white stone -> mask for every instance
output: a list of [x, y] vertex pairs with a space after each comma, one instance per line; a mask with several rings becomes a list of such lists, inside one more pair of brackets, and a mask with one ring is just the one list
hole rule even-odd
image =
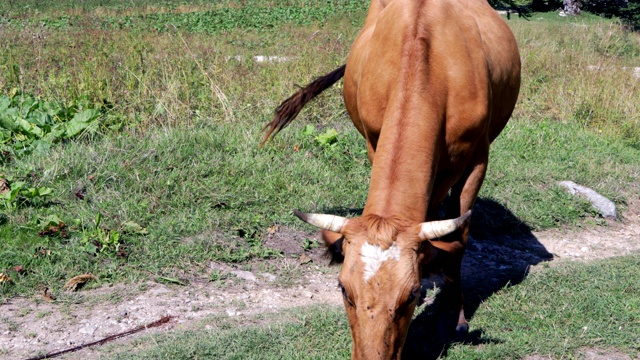
[[97, 329], [97, 326], [93, 325], [88, 325], [79, 329], [79, 332], [83, 334], [89, 335], [93, 335]]
[[610, 200], [590, 188], [579, 185], [571, 181], [562, 181], [557, 184], [567, 189], [570, 194], [575, 195], [579, 195], [585, 197], [592, 205], [604, 218], [617, 219], [617, 214], [615, 204]]
[[255, 281], [257, 280], [255, 275], [252, 273], [248, 271], [238, 270], [233, 270], [230, 272], [238, 277], [248, 281]]

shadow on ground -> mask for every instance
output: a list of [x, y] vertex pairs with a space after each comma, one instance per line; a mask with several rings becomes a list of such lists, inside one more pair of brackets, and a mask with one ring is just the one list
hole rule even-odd
[[[502, 288], [519, 284], [527, 276], [529, 267], [554, 258], [535, 237], [528, 226], [501, 204], [489, 199], [478, 199], [475, 206], [470, 231], [470, 236], [462, 267], [463, 288], [465, 299], [465, 316], [472, 322], [473, 316], [481, 303]], [[443, 341], [438, 334], [435, 318], [439, 314], [438, 309], [441, 305], [438, 297], [411, 323], [402, 358], [407, 359], [434, 359], [444, 355], [452, 344]], [[471, 344], [495, 343], [501, 340], [484, 337], [481, 330], [475, 330], [469, 334], [465, 342]]]

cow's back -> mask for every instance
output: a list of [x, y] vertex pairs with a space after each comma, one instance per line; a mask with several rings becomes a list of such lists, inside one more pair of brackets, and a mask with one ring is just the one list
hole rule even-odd
[[356, 127], [376, 146], [383, 122], [395, 120], [391, 118], [407, 112], [393, 111], [408, 101], [419, 103], [438, 117], [428, 116], [414, 121], [446, 122], [447, 141], [467, 137], [473, 138], [485, 132], [491, 141], [502, 130], [512, 111], [517, 98], [520, 80], [520, 60], [514, 37], [507, 25], [484, 0], [392, 0], [383, 8], [379, 5], [371, 8], [363, 29], [353, 44], [345, 75], [345, 102]]

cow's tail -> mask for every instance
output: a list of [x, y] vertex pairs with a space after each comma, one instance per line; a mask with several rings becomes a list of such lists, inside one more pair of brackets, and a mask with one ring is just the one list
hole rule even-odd
[[344, 76], [345, 70], [345, 65], [343, 65], [333, 71], [318, 78], [299, 90], [294, 94], [282, 102], [276, 109], [274, 119], [264, 127], [262, 131], [267, 131], [260, 145], [261, 148], [271, 136], [275, 136], [278, 132], [291, 123], [305, 105], [322, 92], [331, 86]]

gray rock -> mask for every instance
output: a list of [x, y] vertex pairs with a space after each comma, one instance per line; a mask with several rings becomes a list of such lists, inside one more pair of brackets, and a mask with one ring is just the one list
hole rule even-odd
[[590, 188], [579, 185], [571, 181], [562, 181], [557, 184], [565, 188], [573, 195], [579, 195], [587, 199], [598, 212], [605, 218], [616, 220], [617, 218], [617, 214], [615, 204], [610, 200]]
[[232, 270], [231, 273], [235, 275], [239, 278], [241, 278], [248, 281], [255, 281], [257, 280], [255, 275], [252, 273], [248, 271], [238, 270]]
[[261, 276], [265, 279], [270, 282], [272, 282], [276, 281], [277, 278], [276, 275], [269, 273], [264, 272], [259, 274]]
[[88, 335], [92, 336], [95, 332], [97, 329], [97, 327], [98, 326], [89, 324], [79, 329], [79, 333]]

